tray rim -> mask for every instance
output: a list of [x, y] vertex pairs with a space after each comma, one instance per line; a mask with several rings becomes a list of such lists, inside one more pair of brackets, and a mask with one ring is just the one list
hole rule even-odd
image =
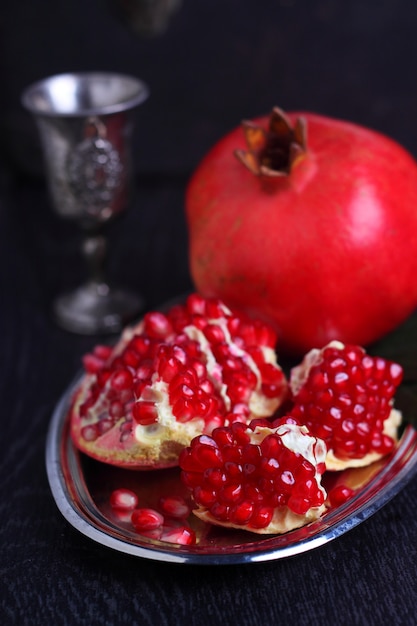
[[[417, 472], [417, 432], [412, 425], [406, 426], [395, 452], [387, 458], [387, 462], [355, 497], [343, 505], [331, 510], [315, 522], [284, 535], [264, 535], [261, 539], [242, 544], [235, 549], [215, 547], [205, 552], [197, 546], [180, 546], [138, 537], [132, 540], [102, 515], [94, 504], [85, 485], [79, 458], [81, 453], [77, 451], [70, 440], [68, 424], [68, 409], [72, 396], [84, 373], [80, 371], [64, 392], [55, 407], [48, 429], [45, 452], [45, 460], [48, 480], [54, 500], [63, 517], [80, 533], [103, 546], [127, 554], [150, 560], [174, 563], [209, 565], [265, 562], [293, 556], [315, 549], [341, 536], [373, 515], [399, 493]], [[79, 502], [74, 499], [73, 490], [80, 492], [80, 487], [86, 489]], [[285, 543], [282, 537], [291, 538], [297, 534], [302, 538], [298, 541]], [[378, 483], [391, 473], [382, 489], [378, 489]], [[63, 455], [68, 452], [73, 457], [63, 460]], [[312, 530], [317, 526], [321, 527], [317, 533]], [[73, 476], [69, 470], [74, 470], [78, 476]]]

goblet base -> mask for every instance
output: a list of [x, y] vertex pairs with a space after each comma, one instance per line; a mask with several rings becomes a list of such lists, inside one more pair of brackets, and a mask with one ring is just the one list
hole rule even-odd
[[139, 295], [117, 288], [111, 288], [105, 283], [90, 282], [71, 292], [58, 297], [54, 303], [53, 310], [56, 321], [63, 329], [79, 334], [108, 334], [120, 332], [125, 325], [141, 312], [143, 308], [143, 301]]

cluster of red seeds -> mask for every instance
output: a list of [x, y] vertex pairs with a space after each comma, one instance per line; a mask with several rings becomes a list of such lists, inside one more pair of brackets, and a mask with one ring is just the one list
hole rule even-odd
[[[175, 418], [182, 423], [197, 417], [204, 419], [206, 433], [225, 423], [228, 414], [239, 414], [245, 419], [249, 414], [248, 403], [250, 396], [258, 381], [246, 360], [239, 355], [239, 348], [252, 358], [259, 370], [262, 381], [261, 390], [267, 398], [280, 397], [286, 384], [282, 370], [264, 360], [262, 347], [274, 348], [276, 335], [268, 325], [231, 313], [217, 300], [205, 299], [193, 293], [184, 304], [172, 307], [166, 314], [155, 311], [145, 315], [142, 328], [121, 349], [99, 346], [84, 358], [85, 371], [96, 376], [79, 410], [81, 417], [87, 417], [92, 407], [99, 420], [84, 426], [81, 433], [85, 440], [92, 441], [121, 421], [121, 437], [130, 435], [133, 424], [150, 425], [158, 420], [155, 394], [150, 389], [155, 380], [164, 381], [168, 386], [169, 401]], [[198, 341], [190, 338], [183, 329], [192, 326], [204, 335], [220, 369], [220, 374], [208, 372], [207, 355]], [[221, 384], [226, 385], [231, 406], [226, 406], [220, 391]], [[230, 349], [224, 330], [218, 321], [225, 325], [235, 346], [234, 354]]]
[[158, 508], [140, 507], [137, 495], [131, 489], [119, 488], [110, 494], [110, 504], [116, 517], [121, 521], [129, 523], [136, 532], [145, 537], [182, 545], [191, 545], [196, 543], [196, 536], [194, 531], [186, 521], [192, 509], [189, 504], [182, 496], [168, 496], [159, 498]]
[[255, 529], [266, 528], [270, 523], [277, 507], [287, 506], [294, 513], [303, 515], [312, 507], [322, 506], [324, 499], [324, 494], [316, 481], [316, 468], [303, 456], [288, 449], [284, 444], [280, 435], [275, 432], [266, 435], [261, 443], [251, 443], [252, 428], [240, 423], [235, 423], [228, 427], [215, 428], [211, 436], [202, 435], [193, 439], [190, 446], [181, 453], [179, 462], [182, 470], [181, 476], [184, 483], [192, 492], [193, 498], [197, 505], [207, 510], [213, 518], [223, 523], [229, 523]]
[[330, 345], [323, 350], [321, 360], [311, 367], [307, 379], [295, 395], [290, 421], [306, 425], [312, 434], [322, 439], [338, 458], [361, 458], [371, 451], [385, 455], [392, 450], [394, 443], [392, 438], [383, 433], [384, 422], [390, 415], [396, 390], [402, 379], [402, 369], [400, 365], [381, 358], [367, 355], [361, 347], [355, 346], [334, 347]]

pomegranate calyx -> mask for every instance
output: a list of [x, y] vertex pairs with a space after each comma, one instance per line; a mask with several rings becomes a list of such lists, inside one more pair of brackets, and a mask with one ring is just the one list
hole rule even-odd
[[298, 117], [293, 127], [287, 115], [279, 107], [274, 107], [270, 116], [268, 131], [252, 121], [243, 121], [242, 126], [248, 150], [237, 149], [234, 153], [237, 159], [255, 175], [270, 178], [284, 177], [289, 175], [295, 163], [307, 153], [307, 127], [305, 118]]

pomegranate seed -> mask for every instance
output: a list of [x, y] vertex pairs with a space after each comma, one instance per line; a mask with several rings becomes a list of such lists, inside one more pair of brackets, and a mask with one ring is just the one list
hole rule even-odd
[[237, 443], [241, 444], [250, 443], [250, 437], [248, 429], [245, 423], [235, 422], [230, 427], [232, 431], [234, 437]]
[[227, 485], [220, 489], [218, 495], [220, 502], [227, 504], [233, 504], [237, 502], [241, 499], [242, 491], [242, 484], [232, 484], [234, 483]]
[[[214, 387], [213, 383], [206, 378], [207, 372], [206, 367], [203, 362], [195, 358], [189, 362], [189, 368], [194, 370], [197, 376], [197, 379], [203, 381], [199, 384], [207, 386], [209, 383], [213, 387], [213, 391], [206, 393], [214, 393]], [[202, 388], [206, 390], [204, 386]]]
[[244, 501], [231, 508], [230, 513], [230, 517], [232, 522], [239, 525], [244, 525], [248, 523], [253, 513], [254, 509], [254, 504], [248, 501]]
[[95, 374], [103, 367], [104, 363], [103, 359], [93, 354], [85, 354], [82, 359], [83, 365], [86, 371], [90, 374]]
[[201, 467], [221, 467], [222, 461], [220, 452], [218, 448], [213, 446], [202, 443], [197, 443], [194, 447], [193, 452], [195, 456], [198, 460]]
[[111, 386], [114, 390], [119, 391], [125, 390], [131, 388], [133, 383], [133, 379], [132, 375], [130, 371], [126, 369], [122, 369], [117, 371], [112, 375], [111, 380]]
[[216, 429], [212, 432], [212, 437], [217, 444], [222, 447], [226, 445], [231, 445], [234, 441], [233, 434], [230, 429], [231, 428], [225, 427], [221, 427]]
[[158, 422], [158, 413], [155, 404], [152, 402], [143, 401], [139, 401], [134, 403], [132, 407], [132, 415], [135, 422], [141, 425], [149, 425]]
[[180, 397], [175, 403], [172, 408], [172, 412], [179, 422], [185, 423], [191, 420], [196, 416], [194, 407], [191, 401], [185, 398]]
[[110, 496], [110, 504], [113, 509], [117, 509], [121, 510], [128, 511], [132, 510], [136, 508], [138, 503], [138, 498], [136, 494], [132, 491], [124, 488], [120, 488], [113, 491]]
[[220, 521], [228, 521], [230, 518], [230, 507], [224, 504], [217, 502], [211, 506], [209, 510], [212, 516], [216, 519]]
[[184, 385], [193, 388], [198, 385], [198, 379], [194, 369], [188, 369], [182, 371], [175, 376], [171, 381], [169, 387], [170, 394], [176, 394], [178, 390], [182, 388]]
[[124, 351], [124, 352], [122, 356], [122, 359], [125, 365], [134, 369], [139, 365], [141, 358], [139, 354], [133, 349], [129, 348]]
[[142, 381], [150, 381], [154, 371], [153, 364], [152, 360], [147, 359], [143, 359], [135, 370], [135, 379]]
[[295, 513], [299, 515], [305, 515], [311, 506], [311, 500], [306, 497], [302, 497], [301, 495], [291, 495], [288, 500], [288, 507]]
[[205, 327], [204, 332], [205, 337], [211, 344], [215, 344], [222, 343], [226, 340], [225, 335], [222, 329], [219, 325], [214, 324], [210, 324]]
[[258, 529], [267, 527], [270, 522], [271, 522], [274, 510], [272, 507], [261, 506], [261, 507], [255, 509], [251, 517], [250, 522], [250, 527]]
[[265, 384], [277, 384], [281, 385], [284, 377], [281, 371], [279, 370], [270, 363], [265, 363], [260, 367], [260, 371], [262, 379]]
[[208, 299], [206, 302], [206, 314], [209, 319], [215, 319], [220, 318], [225, 316], [225, 308], [223, 304], [219, 300], [215, 299]]
[[81, 417], [86, 417], [90, 408], [94, 406], [96, 399], [92, 396], [91, 396], [85, 400], [80, 406], [79, 411]]
[[189, 526], [183, 526], [179, 528], [172, 528], [164, 529], [161, 536], [161, 540], [169, 543], [173, 543], [181, 545], [192, 545], [196, 543], [196, 534]]
[[110, 357], [113, 351], [113, 350], [112, 346], [99, 344], [95, 346], [93, 351], [94, 355], [101, 359], [103, 361], [107, 361]]
[[168, 383], [172, 381], [173, 379], [178, 373], [181, 366], [181, 362], [175, 357], [173, 356], [165, 359], [161, 359], [158, 369], [158, 373], [163, 380]]
[[190, 315], [205, 315], [206, 311], [206, 300], [200, 295], [195, 293], [188, 296], [186, 303], [187, 310]]
[[144, 317], [145, 332], [149, 337], [159, 339], [166, 339], [173, 331], [172, 325], [170, 321], [167, 316], [160, 312], [155, 311], [147, 313]]
[[[181, 474], [181, 480], [183, 484], [191, 490], [195, 487], [199, 487], [201, 480], [201, 474], [197, 471], [192, 471], [192, 469], [187, 469], [187, 471]], [[189, 466], [187, 463], [186, 453], [185, 455], [180, 455], [181, 462], [181, 466], [185, 469], [188, 467], [194, 468], [194, 464]]]
[[112, 402], [109, 408], [109, 413], [112, 417], [116, 418], [120, 418], [124, 415], [125, 411], [123, 404], [119, 401], [115, 401], [113, 402]]
[[194, 489], [193, 494], [195, 499], [198, 504], [204, 507], [209, 507], [217, 502], [217, 495], [215, 490], [206, 488], [198, 486]]
[[148, 508], [137, 508], [132, 511], [131, 521], [136, 531], [140, 532], [153, 530], [163, 525], [164, 521], [163, 515], [154, 509]]
[[146, 357], [150, 351], [152, 345], [152, 341], [149, 337], [142, 335], [136, 335], [132, 337], [130, 343], [130, 347], [136, 351], [141, 357]]
[[110, 377], [112, 373], [110, 370], [106, 369], [101, 369], [101, 370], [97, 372], [96, 378], [97, 384], [99, 388], [103, 388], [106, 384]]
[[[172, 351], [172, 356], [174, 356], [182, 365], [186, 365], [188, 360], [188, 356], [187, 353], [184, 348], [178, 345], [173, 345], [171, 349]], [[192, 344], [191, 343], [187, 346], [189, 350]], [[178, 337], [179, 341], [180, 337]]]
[[227, 480], [227, 474], [219, 468], [210, 468], [205, 470], [204, 475], [204, 479], [207, 484], [217, 489], [224, 485]]
[[179, 496], [166, 496], [160, 498], [159, 504], [160, 508], [165, 515], [176, 518], [186, 518], [190, 514], [191, 510], [190, 506], [183, 497]]
[[189, 480], [192, 480], [194, 473], [199, 484], [199, 476], [198, 472], [202, 471], [205, 469], [198, 460], [192, 452], [190, 448], [184, 448], [181, 452], [179, 456], [179, 465], [187, 473], [182, 475], [182, 479], [188, 484]]
[[99, 435], [97, 424], [92, 424], [84, 427], [83, 427], [81, 431], [81, 435], [85, 441], [90, 442], [96, 440]]
[[214, 383], [210, 380], [206, 378], [199, 382], [199, 388], [203, 391], [209, 396], [215, 393], [215, 388]]
[[205, 421], [204, 433], [208, 434], [212, 434], [213, 430], [218, 428], [224, 425], [224, 418], [218, 415], [214, 415], [209, 417], [210, 418]]
[[110, 417], [104, 418], [99, 420], [96, 425], [99, 436], [109, 431], [114, 425], [114, 420]]
[[354, 490], [350, 488], [345, 485], [341, 484], [336, 486], [329, 491], [328, 496], [331, 506], [338, 506], [345, 503], [348, 500], [354, 495]]
[[231, 400], [233, 405], [241, 403], [247, 403], [250, 401], [251, 393], [251, 389], [245, 384], [232, 384], [228, 386], [227, 393]]

